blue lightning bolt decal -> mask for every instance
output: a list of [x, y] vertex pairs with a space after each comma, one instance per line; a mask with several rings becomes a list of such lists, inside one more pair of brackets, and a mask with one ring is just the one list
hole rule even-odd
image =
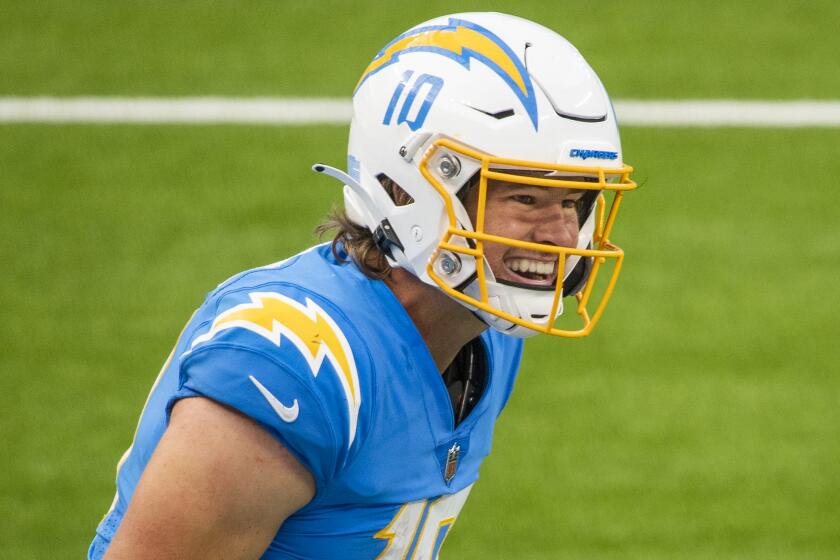
[[368, 78], [390, 65], [398, 61], [402, 54], [414, 52], [428, 52], [438, 54], [454, 60], [466, 68], [470, 68], [471, 58], [484, 64], [496, 73], [517, 96], [530, 118], [536, 131], [538, 127], [537, 108], [533, 85], [527, 70], [521, 60], [506, 43], [486, 28], [465, 20], [450, 18], [448, 25], [422, 27], [410, 31], [396, 38], [381, 50], [363, 73], [356, 87], [356, 92]]

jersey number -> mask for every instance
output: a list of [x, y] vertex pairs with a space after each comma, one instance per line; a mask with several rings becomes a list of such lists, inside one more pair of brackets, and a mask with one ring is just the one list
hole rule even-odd
[[442, 544], [467, 498], [472, 487], [468, 486], [457, 493], [440, 497], [434, 500], [423, 500], [404, 504], [386, 527], [375, 534], [374, 538], [388, 540], [387, 546], [376, 560], [433, 560], [437, 558]]
[[[433, 103], [443, 85], [443, 78], [423, 73], [418, 76], [405, 98], [397, 118], [397, 124], [406, 123], [413, 132], [422, 126]], [[406, 70], [403, 75], [393, 94], [386, 111], [382, 124], [387, 125], [391, 123], [396, 107], [407, 85], [411, 80], [414, 70]], [[415, 110], [420, 91], [424, 89], [424, 96]]]

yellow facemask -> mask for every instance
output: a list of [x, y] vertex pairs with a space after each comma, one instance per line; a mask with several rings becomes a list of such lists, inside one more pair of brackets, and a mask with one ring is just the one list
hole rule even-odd
[[[564, 337], [583, 337], [590, 333], [599, 320], [612, 293], [621, 268], [624, 252], [608, 240], [624, 193], [638, 186], [630, 178], [632, 167], [625, 165], [614, 169], [591, 166], [577, 166], [517, 160], [491, 156], [472, 149], [450, 139], [442, 138], [433, 142], [422, 158], [419, 168], [423, 176], [437, 191], [444, 201], [448, 220], [448, 226], [427, 266], [427, 274], [446, 294], [474, 308], [513, 324], [547, 334]], [[508, 184], [592, 191], [598, 191], [594, 209], [594, 231], [586, 248], [559, 246], [493, 235], [484, 231], [489, 180]], [[486, 246], [491, 243], [547, 254], [557, 259], [553, 295], [539, 321], [518, 316], [494, 306], [488, 288], [488, 270], [492, 272], [486, 254]], [[479, 162], [478, 201], [475, 211], [474, 232], [459, 225], [453, 196], [429, 167], [440, 150]], [[564, 289], [564, 280], [568, 258], [590, 259], [591, 268], [585, 282], [575, 296], [577, 300], [576, 313], [579, 318], [580, 328], [560, 328], [556, 325]], [[477, 287], [470, 296], [462, 286], [452, 286], [440, 273], [439, 258], [448, 254], [474, 258]], [[602, 268], [609, 260], [614, 264], [600, 295], [600, 301], [592, 304], [593, 290]], [[578, 175], [587, 177], [587, 182], [571, 179]], [[550, 175], [533, 176], [532, 171], [541, 171]]]

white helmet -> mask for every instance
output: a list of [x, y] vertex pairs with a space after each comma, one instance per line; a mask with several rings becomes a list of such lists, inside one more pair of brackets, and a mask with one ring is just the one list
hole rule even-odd
[[[354, 91], [347, 174], [319, 164], [314, 168], [344, 180], [345, 209], [352, 220], [369, 228], [391, 265], [403, 268], [467, 306], [492, 328], [517, 336], [545, 333], [563, 336], [583, 336], [589, 333], [601, 314], [618, 275], [623, 252], [607, 240], [623, 191], [636, 187], [628, 176], [633, 169], [623, 164], [617, 124], [610, 100], [598, 77], [571, 43], [551, 30], [527, 20], [499, 13], [467, 13], [440, 17], [414, 27], [387, 44], [364, 71]], [[488, 183], [583, 189], [586, 208], [581, 210], [577, 246], [567, 247], [499, 236], [483, 229]], [[551, 256], [553, 274], [548, 285], [537, 286], [499, 277], [485, 257], [488, 243]], [[582, 328], [563, 331], [553, 325], [563, 310], [562, 297], [575, 294]], [[586, 308], [599, 267], [608, 259], [616, 260], [604, 294], [592, 313]], [[478, 186], [477, 208], [465, 208], [463, 187]], [[383, 188], [383, 183], [395, 184], [409, 196], [398, 202]], [[609, 209], [604, 194], [612, 194]]]

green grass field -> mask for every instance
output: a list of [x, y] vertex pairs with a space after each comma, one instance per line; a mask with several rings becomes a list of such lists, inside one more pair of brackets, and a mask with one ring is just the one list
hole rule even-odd
[[[540, 338], [529, 341], [517, 389], [498, 426], [494, 449], [445, 549], [444, 558], [601, 559], [832, 559], [840, 557], [840, 326], [840, 237], [834, 200], [834, 175], [840, 175], [840, 129], [623, 129], [624, 150], [643, 187], [627, 196], [613, 238], [628, 252], [622, 279], [604, 319], [591, 337], [577, 342]], [[314, 161], [343, 164], [346, 127], [0, 125], [0, 253], [6, 274], [0, 286], [0, 559], [81, 558], [113, 495], [114, 466], [130, 440], [148, 390], [187, 317], [217, 283], [243, 268], [274, 262], [315, 242], [310, 230], [340, 196], [336, 184], [308, 171]], [[434, 1], [397, 10], [389, 3], [331, 2], [312, 4], [261, 2], [116, 3], [6, 2], [0, 9], [0, 95], [349, 95], [360, 70], [384, 42], [413, 23], [454, 9], [498, 9], [541, 20], [574, 40], [617, 98], [837, 98], [840, 74], [833, 69], [840, 40], [823, 28], [840, 17], [840, 4], [829, 2], [658, 3], [635, 1], [596, 4], [525, 1], [450, 4]]]

